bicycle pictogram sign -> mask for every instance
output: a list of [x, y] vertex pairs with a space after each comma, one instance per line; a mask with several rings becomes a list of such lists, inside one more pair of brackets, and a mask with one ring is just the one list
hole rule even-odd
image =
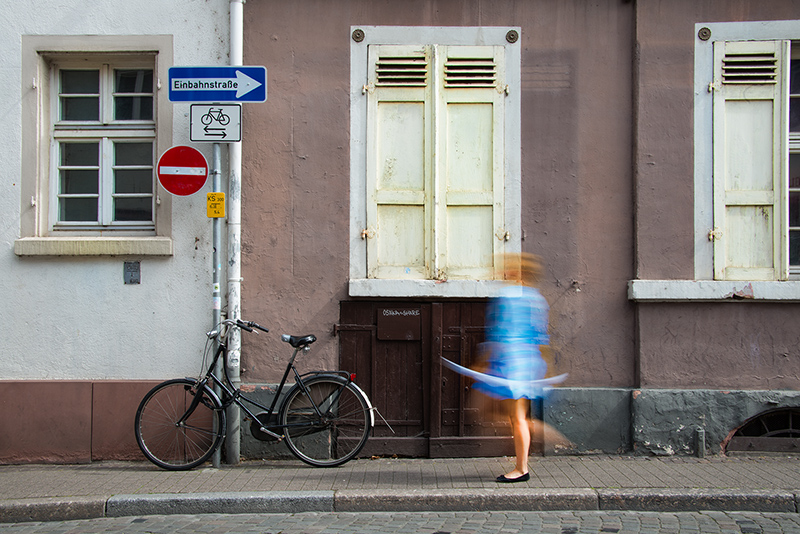
[[211, 142], [224, 143], [241, 141], [241, 104], [194, 104], [191, 105], [190, 120], [191, 124], [190, 131], [190, 140], [197, 142]]
[[201, 117], [201, 123], [206, 126], [210, 126], [212, 122], [216, 122], [222, 126], [227, 125], [230, 121], [230, 117], [224, 113], [223, 108], [215, 108], [211, 107], [206, 114]]

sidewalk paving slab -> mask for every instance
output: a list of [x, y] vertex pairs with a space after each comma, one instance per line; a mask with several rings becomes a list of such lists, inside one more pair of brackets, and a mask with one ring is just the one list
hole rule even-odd
[[190, 471], [166, 472], [146, 462], [103, 461], [80, 465], [0, 465], [0, 523], [172, 514], [228, 513], [384, 511], [620, 510], [665, 512], [711, 510], [797, 513], [800, 508], [800, 458], [792, 456], [716, 457], [703, 458], [675, 457], [599, 456], [532, 457], [529, 463], [531, 480], [520, 484], [498, 484], [494, 478], [512, 467], [513, 458], [462, 458], [452, 459], [380, 458], [355, 460], [337, 468], [323, 469], [310, 467], [296, 460], [247, 461], [237, 465], [214, 468], [209, 464]]

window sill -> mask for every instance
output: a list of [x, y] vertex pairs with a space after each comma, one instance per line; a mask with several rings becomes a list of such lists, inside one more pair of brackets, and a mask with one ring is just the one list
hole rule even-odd
[[632, 301], [645, 303], [650, 302], [734, 302], [745, 301], [785, 303], [800, 302], [800, 281], [723, 281], [701, 280], [629, 280], [628, 285], [628, 298]]
[[433, 280], [373, 279], [351, 279], [349, 283], [349, 296], [354, 297], [403, 297], [462, 298], [490, 298], [496, 296], [505, 283], [501, 281], [457, 280], [442, 282]]
[[19, 256], [171, 256], [173, 252], [172, 238], [152, 236], [150, 237], [27, 237], [16, 240], [14, 244], [14, 253]]

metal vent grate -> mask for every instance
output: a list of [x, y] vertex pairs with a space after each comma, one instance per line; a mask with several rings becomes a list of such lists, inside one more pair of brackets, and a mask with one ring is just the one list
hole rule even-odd
[[778, 70], [777, 59], [774, 53], [737, 54], [728, 53], [723, 60], [722, 71], [723, 83], [728, 84], [773, 84], [777, 83]]
[[800, 452], [800, 408], [781, 408], [764, 412], [745, 422], [734, 434], [727, 445], [726, 452], [730, 453], [765, 452]]
[[492, 58], [448, 58], [445, 64], [445, 87], [454, 88], [469, 88], [476, 87], [491, 88], [496, 86], [496, 66]]
[[377, 85], [385, 87], [424, 87], [427, 82], [427, 74], [428, 68], [427, 59], [423, 56], [401, 57], [391, 57], [379, 57], [376, 70]]

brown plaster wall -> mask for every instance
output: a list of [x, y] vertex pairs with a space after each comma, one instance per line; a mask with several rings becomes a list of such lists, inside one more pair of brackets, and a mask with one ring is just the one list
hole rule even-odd
[[[795, 19], [800, 11], [800, 1], [778, 0], [769, 2], [713, 0], [698, 2], [691, 0], [636, 0], [636, 45], [639, 58], [634, 80], [636, 101], [635, 200], [636, 277], [646, 279], [693, 279], [694, 162], [693, 157], [693, 94], [695, 23]], [[798, 315], [798, 306], [791, 304], [744, 303], [642, 304], [638, 310], [639, 378], [641, 387], [672, 388], [793, 389], [797, 387], [796, 361], [800, 351], [800, 340], [793, 323]]]
[[638, 56], [634, 81], [636, 103], [635, 134], [636, 149], [634, 153], [636, 205], [635, 243], [636, 247], [636, 277], [644, 279], [694, 279], [693, 240], [694, 199], [693, 194], [694, 169], [693, 95], [695, 23], [797, 19], [800, 8], [798, 0], [778, 0], [767, 2], [751, 0], [636, 0], [636, 49]]
[[796, 364], [800, 349], [800, 335], [796, 326], [800, 311], [800, 305], [733, 302], [732, 303], [646, 304], [639, 306], [638, 321], [641, 338], [647, 341], [642, 345], [640, 366], [641, 388], [667, 388], [795, 390], [800, 379], [800, 369]]
[[264, 0], [245, 4], [245, 64], [266, 65], [269, 75], [269, 99], [265, 104], [245, 105], [243, 155], [243, 314], [272, 328], [270, 337], [243, 336], [244, 382], [277, 381], [286, 352], [277, 339], [277, 333], [316, 333], [320, 339], [304, 366], [336, 368], [337, 362], [336, 339], [329, 334], [338, 318], [339, 301], [347, 299], [349, 204], [349, 54], [351, 25], [521, 26], [522, 66], [523, 249], [541, 254], [547, 262], [548, 277], [542, 289], [551, 303], [552, 342], [558, 370], [570, 372], [570, 385], [629, 386], [634, 381], [633, 307], [626, 299], [626, 282], [633, 276], [632, 109], [631, 75], [634, 3], [621, 1], [545, 0], [415, 0], [404, 2], [360, 0], [330, 2], [307, 0], [288, 2]]

